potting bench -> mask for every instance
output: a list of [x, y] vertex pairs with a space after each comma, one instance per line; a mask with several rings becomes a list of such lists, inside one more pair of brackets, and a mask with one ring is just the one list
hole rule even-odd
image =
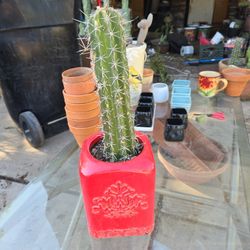
[[[63, 249], [71, 250], [78, 249], [169, 249], [249, 249], [250, 243], [250, 236], [249, 232], [250, 222], [250, 149], [241, 106], [240, 98], [230, 98], [221, 93], [212, 99], [206, 99], [192, 92], [192, 107], [191, 111], [209, 113], [216, 111], [224, 112], [226, 119], [221, 121], [208, 117], [204, 123], [198, 123], [190, 118], [192, 124], [222, 147], [227, 157], [225, 161], [227, 168], [222, 174], [212, 179], [208, 183], [199, 184], [183, 182], [171, 176], [158, 159], [158, 146], [151, 134], [150, 137], [155, 154], [157, 173], [156, 183], [155, 228], [151, 235], [138, 237], [103, 239], [91, 239], [88, 234], [82, 199], [78, 179], [78, 167], [79, 149], [74, 141], [70, 142], [47, 167], [41, 175], [29, 184], [11, 205], [3, 212], [0, 218], [0, 228], [1, 232], [0, 243], [1, 249], [44, 249], [48, 250]], [[166, 115], [167, 105], [157, 105], [156, 112], [156, 119], [161, 119]]]

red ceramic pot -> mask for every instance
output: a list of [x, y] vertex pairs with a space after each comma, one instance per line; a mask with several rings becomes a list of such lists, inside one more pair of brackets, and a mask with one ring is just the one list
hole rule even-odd
[[148, 234], [152, 232], [154, 225], [154, 204], [155, 182], [155, 164], [152, 149], [149, 141], [146, 135], [136, 132], [137, 137], [145, 147], [139, 155], [128, 161], [112, 163], [98, 160], [91, 155], [90, 150], [94, 144], [98, 142], [102, 137], [101, 132], [85, 140], [82, 147], [80, 157], [79, 172], [86, 215], [88, 224], [88, 228], [90, 235], [96, 238], [118, 237], [125, 236], [136, 236]]

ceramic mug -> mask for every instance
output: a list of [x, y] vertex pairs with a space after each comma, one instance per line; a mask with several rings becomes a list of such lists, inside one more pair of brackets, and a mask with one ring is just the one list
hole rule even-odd
[[[228, 83], [229, 82], [225, 79], [221, 78], [221, 74], [219, 72], [213, 71], [203, 71], [199, 73], [198, 88], [198, 92], [203, 96], [208, 97], [212, 97], [216, 95], [219, 92], [223, 90], [227, 87]], [[223, 84], [222, 87], [220, 87], [221, 83]]]
[[162, 103], [168, 101], [169, 95], [169, 89], [167, 84], [163, 83], [156, 83], [152, 85], [153, 94], [154, 98], [154, 101], [157, 103]]
[[193, 55], [194, 51], [194, 47], [192, 46], [182, 46], [180, 50], [180, 55], [182, 56], [189, 55]]

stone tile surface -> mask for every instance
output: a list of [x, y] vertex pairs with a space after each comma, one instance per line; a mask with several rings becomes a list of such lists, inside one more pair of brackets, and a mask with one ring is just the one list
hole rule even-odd
[[[17, 127], [10, 117], [7, 110], [0, 92], [0, 164], [0, 179], [1, 183], [0, 198], [0, 208], [4, 207], [21, 191], [24, 186], [24, 184], [28, 182], [38, 175], [44, 168], [48, 162], [56, 156], [68, 142], [72, 140], [71, 132], [67, 131], [47, 139], [42, 147], [38, 149], [31, 147], [22, 134], [17, 129]], [[4, 178], [7, 177], [7, 182]]]

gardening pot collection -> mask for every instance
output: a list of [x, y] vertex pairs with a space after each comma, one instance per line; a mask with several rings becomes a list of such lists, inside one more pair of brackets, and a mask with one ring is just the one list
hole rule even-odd
[[228, 84], [225, 90], [225, 93], [230, 96], [240, 96], [242, 92], [246, 86], [247, 82], [250, 81], [250, 69], [240, 68], [229, 68], [222, 70], [223, 77], [227, 79], [228, 80]]
[[69, 128], [71, 132], [74, 136], [79, 146], [81, 147], [84, 139], [93, 134], [99, 131], [100, 125], [100, 112], [99, 97], [96, 91], [96, 83], [94, 77], [93, 72], [91, 68], [83, 67], [78, 67], [74, 68], [70, 68], [62, 73], [62, 77], [64, 88], [63, 93], [66, 106], [65, 107]]
[[88, 228], [90, 235], [96, 238], [102, 238], [111, 237], [144, 235], [152, 232], [154, 225], [154, 205], [155, 171], [155, 165], [151, 145], [146, 135], [136, 132], [137, 139], [143, 144], [142, 152], [131, 160], [119, 162], [104, 162], [93, 157], [90, 151], [93, 146], [104, 136], [100, 133], [92, 136], [84, 141], [80, 156], [79, 173], [84, 202], [86, 216], [88, 224]]

